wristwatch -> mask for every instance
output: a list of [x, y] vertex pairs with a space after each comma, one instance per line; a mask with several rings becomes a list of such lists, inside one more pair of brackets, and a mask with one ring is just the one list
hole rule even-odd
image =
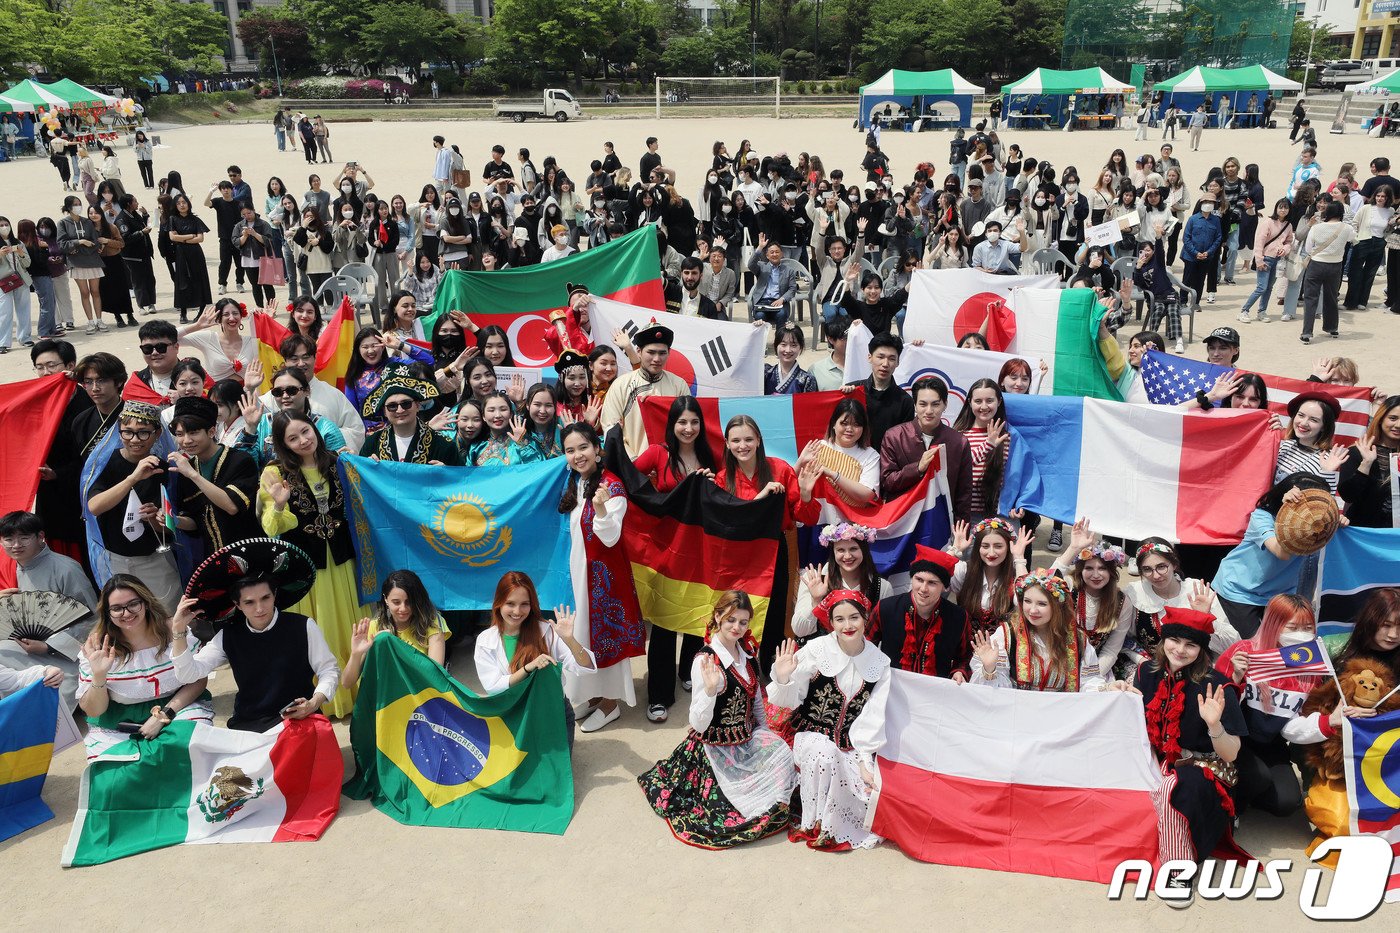
[[176, 711], [167, 705], [159, 707], [158, 711], [167, 721], [169, 723], [173, 722], [176, 716], [177, 711]]
[[1206, 392], [1203, 390], [1198, 390], [1195, 397], [1198, 404], [1203, 410], [1212, 410], [1214, 406]]

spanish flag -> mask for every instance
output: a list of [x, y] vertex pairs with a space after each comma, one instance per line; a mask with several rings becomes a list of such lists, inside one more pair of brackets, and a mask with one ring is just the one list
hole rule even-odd
[[260, 311], [253, 312], [254, 333], [259, 343], [258, 349], [264, 375], [263, 383], [256, 389], [260, 394], [270, 390], [274, 373], [285, 364], [280, 350], [281, 342], [291, 335], [290, 331], [270, 315]]
[[356, 314], [349, 298], [346, 296], [318, 336], [315, 369], [316, 375], [325, 382], [334, 384], [337, 389], [343, 390], [346, 371], [355, 349], [353, 345], [356, 326]]
[[605, 442], [605, 466], [623, 481], [629, 501], [625, 530], [637, 593], [644, 618], [665, 629], [703, 636], [715, 602], [727, 589], [747, 592], [754, 606], [752, 630], [760, 638], [772, 588], [782, 524], [783, 500], [776, 495], [749, 502], [735, 497], [704, 476], [692, 475], [669, 493], [660, 494], [636, 468], [622, 445], [620, 430], [614, 426]]
[[37, 682], [0, 701], [0, 840], [5, 840], [52, 819], [54, 814], [42, 800], [41, 795], [51, 761], [56, 728], [59, 697], [57, 689]]

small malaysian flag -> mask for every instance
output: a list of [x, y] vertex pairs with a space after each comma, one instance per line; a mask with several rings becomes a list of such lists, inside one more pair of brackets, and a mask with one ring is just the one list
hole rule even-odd
[[1195, 398], [1197, 391], [1210, 391], [1221, 374], [1231, 372], [1231, 367], [1221, 366], [1164, 353], [1154, 350], [1149, 350], [1143, 354], [1140, 370], [1144, 388], [1151, 404], [1174, 405]]
[[1327, 676], [1333, 672], [1325, 649], [1317, 639], [1303, 644], [1268, 650], [1243, 652], [1250, 663], [1246, 677], [1249, 681], [1260, 684], [1296, 676]]

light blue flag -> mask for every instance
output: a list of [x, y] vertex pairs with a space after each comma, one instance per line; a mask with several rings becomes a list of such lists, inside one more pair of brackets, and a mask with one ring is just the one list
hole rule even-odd
[[53, 753], [59, 697], [57, 689], [35, 682], [0, 701], [0, 842], [53, 818], [53, 813], [40, 797]]
[[1318, 630], [1321, 635], [1350, 634], [1354, 626], [1354, 619], [1377, 589], [1400, 586], [1400, 529], [1353, 527], [1340, 527], [1322, 552], [1319, 610], [1317, 616]]
[[557, 511], [568, 471], [563, 457], [533, 464], [469, 467], [420, 465], [343, 455], [339, 459], [358, 560], [357, 581], [361, 603], [377, 602], [384, 577], [393, 570], [408, 569], [418, 574], [441, 610], [489, 610], [497, 582], [506, 571], [523, 571], [535, 582], [542, 608], [572, 605], [569, 517]]

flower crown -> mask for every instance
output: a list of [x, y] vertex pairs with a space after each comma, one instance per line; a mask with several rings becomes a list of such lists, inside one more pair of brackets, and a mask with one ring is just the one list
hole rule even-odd
[[1137, 550], [1136, 555], [1136, 559], [1140, 560], [1147, 555], [1151, 553], [1157, 553], [1169, 556], [1173, 555], [1173, 549], [1168, 545], [1156, 542], [1144, 542]]
[[1098, 541], [1079, 551], [1075, 558], [1076, 562], [1081, 563], [1097, 558], [1108, 564], [1118, 567], [1124, 566], [1128, 560], [1126, 552], [1122, 549], [1102, 541]]
[[829, 524], [819, 533], [819, 543], [824, 546], [829, 546], [835, 542], [852, 540], [868, 543], [876, 541], [876, 533], [874, 529], [860, 524], [844, 522]]
[[1068, 601], [1069, 595], [1069, 587], [1066, 581], [1056, 573], [1046, 568], [1040, 568], [1020, 576], [1015, 583], [1015, 594], [1018, 600], [1030, 586], [1036, 586], [1042, 588], [1057, 602], [1064, 603]]
[[1005, 519], [998, 516], [991, 516], [980, 521], [973, 527], [972, 534], [974, 538], [988, 530], [996, 530], [1014, 538], [1013, 526]]

